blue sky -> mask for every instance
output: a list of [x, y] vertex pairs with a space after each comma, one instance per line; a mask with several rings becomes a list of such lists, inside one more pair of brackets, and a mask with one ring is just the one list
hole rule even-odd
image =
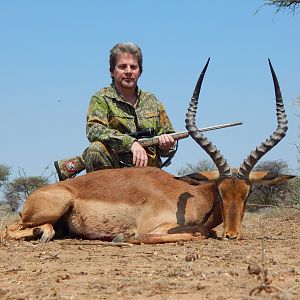
[[[185, 131], [184, 118], [196, 80], [209, 56], [211, 60], [201, 93], [197, 121], [199, 127], [238, 121], [243, 121], [242, 126], [215, 131], [207, 134], [232, 166], [239, 166], [249, 153], [276, 129], [274, 90], [266, 58], [271, 59], [279, 80], [289, 120], [289, 129], [286, 137], [279, 145], [264, 156], [263, 160], [284, 159], [293, 168], [298, 168], [294, 144], [299, 140], [299, 110], [290, 103], [300, 95], [300, 42], [299, 38], [300, 16], [282, 12], [275, 14], [275, 7], [262, 7], [256, 15], [256, 10], [263, 4], [263, 0], [241, 1], [192, 1], [156, 0], [102, 1], [98, 0], [80, 1], [57, 1], [10, 0], [0, 2], [0, 87], [1, 163], [12, 167], [12, 177], [18, 176], [18, 168], [24, 169], [27, 175], [40, 175], [47, 166], [53, 171], [53, 161], [82, 153], [88, 144], [85, 134], [85, 120], [88, 103], [92, 94], [110, 83], [108, 67], [108, 52], [117, 42], [132, 41], [140, 45], [144, 55], [144, 71], [139, 83], [140, 88], [153, 92], [165, 105], [176, 131]], [[179, 150], [167, 171], [176, 174], [177, 170], [188, 162], [194, 163], [209, 156], [189, 137], [179, 143]]]

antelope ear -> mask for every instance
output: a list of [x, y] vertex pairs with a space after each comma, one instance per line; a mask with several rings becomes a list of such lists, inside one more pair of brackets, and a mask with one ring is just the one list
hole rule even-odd
[[297, 176], [291, 175], [277, 175], [277, 177], [271, 180], [265, 180], [268, 182], [264, 183], [270, 186], [274, 186], [284, 184], [286, 183], [290, 180], [296, 177]]
[[187, 174], [186, 176], [178, 177], [174, 177], [175, 179], [186, 182], [191, 185], [199, 185], [203, 184], [203, 182], [193, 179], [189, 177], [188, 176]]
[[202, 172], [194, 173], [183, 176], [178, 177], [174, 177], [175, 179], [186, 182], [192, 185], [198, 185], [205, 184], [209, 182], [214, 182], [218, 180], [219, 176], [219, 172], [217, 171], [204, 171]]
[[279, 174], [272, 172], [251, 172], [249, 178], [252, 184], [259, 184], [271, 186], [274, 186], [286, 183], [290, 180], [296, 177], [295, 175], [285, 175]]

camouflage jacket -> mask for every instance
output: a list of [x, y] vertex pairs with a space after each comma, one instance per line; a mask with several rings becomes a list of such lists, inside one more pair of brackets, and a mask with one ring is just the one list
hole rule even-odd
[[[139, 131], [146, 128], [153, 127], [155, 131], [155, 135], [174, 132], [174, 130], [167, 115], [163, 104], [151, 93], [143, 91], [137, 87], [137, 92], [138, 98], [136, 107], [125, 101], [112, 83], [111, 85], [101, 90], [92, 96], [89, 106], [87, 116], [87, 124], [86, 131], [87, 137], [90, 142], [99, 141], [103, 143], [112, 149], [117, 153], [123, 153], [130, 152], [131, 145], [136, 140], [128, 134]], [[166, 150], [162, 150], [155, 147], [150, 147], [145, 149], [154, 161], [159, 156], [166, 157], [174, 154], [174, 149]], [[154, 165], [150, 161], [148, 165]]]

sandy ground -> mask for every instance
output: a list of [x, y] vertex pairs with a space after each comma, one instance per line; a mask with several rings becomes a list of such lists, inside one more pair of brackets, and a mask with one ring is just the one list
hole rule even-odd
[[[55, 240], [43, 245], [37, 241], [10, 241], [2, 240], [0, 246], [0, 299], [190, 299], [300, 299], [300, 249], [299, 245], [300, 217], [299, 210], [278, 212], [268, 211], [261, 213], [247, 213], [243, 224], [244, 230], [244, 241], [230, 241], [218, 239], [208, 239], [203, 241], [157, 245], [112, 246], [100, 245], [95, 241], [73, 239]], [[217, 229], [219, 237], [222, 229], [220, 225]]]

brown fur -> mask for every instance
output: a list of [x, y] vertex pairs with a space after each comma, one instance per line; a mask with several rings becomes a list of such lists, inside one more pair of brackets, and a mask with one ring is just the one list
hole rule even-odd
[[[8, 229], [8, 237], [16, 239], [39, 236], [41, 241], [46, 242], [52, 239], [55, 233], [54, 226], [65, 226], [71, 234], [89, 239], [111, 240], [120, 233], [124, 234], [125, 240], [135, 243], [156, 243], [171, 242], [181, 240], [192, 240], [207, 237], [212, 229], [224, 221], [224, 237], [231, 238], [241, 238], [241, 225], [245, 208], [245, 201], [250, 190], [250, 185], [235, 177], [218, 182], [218, 172], [202, 172], [197, 175], [192, 174], [193, 180], [197, 180], [202, 184], [196, 185], [192, 184], [187, 180], [188, 176], [179, 178], [159, 169], [147, 167], [148, 168], [136, 168], [101, 170], [41, 188], [30, 195], [27, 199], [21, 213], [21, 221], [18, 226], [14, 225]], [[266, 176], [267, 184], [278, 183], [288, 180], [291, 176], [279, 176], [270, 178], [267, 172], [251, 172], [250, 183], [258, 181], [263, 182]]]

